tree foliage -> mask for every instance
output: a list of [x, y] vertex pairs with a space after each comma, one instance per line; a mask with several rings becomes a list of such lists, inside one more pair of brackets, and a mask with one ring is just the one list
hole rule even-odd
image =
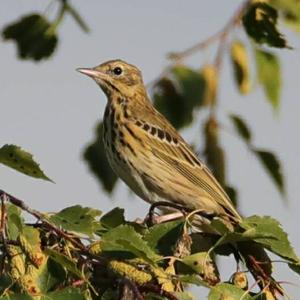
[[[123, 208], [116, 208], [105, 214], [96, 209], [75, 205], [54, 213], [42, 213], [28, 207], [24, 202], [0, 190], [1, 201], [0, 222], [0, 299], [162, 299], [195, 299], [184, 289], [188, 285], [202, 286], [210, 289], [208, 299], [276, 299], [279, 293], [285, 293], [272, 276], [272, 268], [265, 270], [254, 257], [252, 262], [256, 267], [251, 269], [245, 260], [243, 270], [235, 259], [252, 245], [263, 248], [281, 258], [294, 271], [299, 274], [300, 262], [278, 221], [269, 216], [253, 216], [245, 218], [241, 223], [230, 229], [218, 219], [212, 221], [209, 232], [199, 232], [192, 221], [197, 218], [197, 212], [190, 212], [177, 220], [156, 224], [152, 214], [142, 222], [125, 221]], [[232, 76], [238, 93], [242, 96], [250, 93], [256, 88], [262, 88], [266, 99], [273, 110], [279, 111], [282, 81], [279, 55], [273, 49], [291, 48], [282, 32], [281, 26], [287, 26], [300, 33], [300, 5], [298, 0], [254, 0], [244, 2], [225, 26], [213, 36], [181, 52], [169, 54], [170, 64], [149, 87], [154, 104], [170, 121], [179, 130], [189, 126], [199, 126], [198, 114], [205, 111], [209, 112], [200, 124], [204, 137], [203, 156], [217, 178], [226, 189], [233, 201], [237, 201], [237, 191], [228, 184], [226, 176], [226, 151], [221, 142], [223, 130], [217, 110], [222, 98], [218, 92], [220, 72], [224, 58], [228, 56], [232, 65]], [[37, 13], [25, 15], [3, 28], [2, 33], [4, 40], [13, 40], [16, 44], [19, 58], [37, 61], [48, 58], [56, 52], [59, 38], [57, 30], [68, 13], [86, 33], [89, 28], [69, 0], [57, 0], [58, 10], [55, 19], [51, 21], [46, 15]], [[253, 133], [245, 118], [223, 110], [237, 136], [257, 159], [281, 194], [285, 194], [286, 186], [279, 156], [268, 149], [262, 149], [253, 142]], [[86, 148], [84, 158], [106, 192], [112, 192], [118, 180], [108, 164], [102, 141], [102, 124], [98, 123], [95, 138]], [[16, 145], [3, 145], [0, 149], [0, 163], [26, 175], [50, 181], [30, 154]], [[186, 58], [209, 47], [216, 47], [216, 57], [204, 65], [189, 67], [184, 62]], [[228, 279], [219, 274], [217, 257], [223, 255], [230, 256], [237, 269]], [[260, 288], [261, 281], [269, 280], [269, 285], [258, 292], [247, 284], [251, 272]], [[24, 217], [25, 211], [36, 218], [36, 222], [28, 223]], [[251, 65], [256, 67], [256, 76], [251, 73]], [[241, 35], [238, 39], [235, 32]]]

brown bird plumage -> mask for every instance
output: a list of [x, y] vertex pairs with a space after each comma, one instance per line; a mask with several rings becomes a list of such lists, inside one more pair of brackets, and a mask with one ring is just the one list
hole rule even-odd
[[[104, 117], [104, 142], [108, 159], [114, 172], [140, 197], [151, 204], [163, 200], [181, 205], [190, 210], [202, 211], [204, 215], [219, 217], [230, 229], [242, 220], [226, 193], [204, 163], [199, 160], [190, 147], [163, 115], [154, 108], [150, 101], [145, 88], [140, 70], [134, 66], [120, 60], [112, 60], [90, 69], [85, 68], [77, 69], [82, 73], [92, 77], [105, 93], [108, 99]], [[282, 288], [272, 277], [272, 268], [270, 259], [262, 247], [251, 241], [238, 244], [238, 252], [243, 258], [248, 268], [262, 289], [269, 288], [273, 294], [277, 293], [282, 295]], [[201, 228], [208, 229], [207, 224], [209, 220], [205, 217], [200, 220]]]
[[154, 108], [150, 101], [145, 88], [140, 70], [136, 67], [121, 60], [111, 60], [91, 69], [77, 69], [82, 73], [92, 77], [105, 93], [108, 100], [104, 116], [104, 142], [108, 159], [114, 172], [141, 198], [150, 203], [162, 200], [173, 202], [193, 210], [201, 210], [205, 213], [215, 215], [227, 221], [238, 222], [241, 218], [235, 209], [230, 199], [205, 164], [199, 160], [190, 147], [163, 115]]

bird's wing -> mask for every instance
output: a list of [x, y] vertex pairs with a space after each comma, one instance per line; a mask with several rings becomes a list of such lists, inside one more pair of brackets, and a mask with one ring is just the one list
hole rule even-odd
[[215, 202], [222, 207], [224, 211], [235, 219], [240, 220], [240, 217], [228, 196], [211, 172], [199, 158], [195, 155], [190, 147], [171, 125], [162, 120], [165, 126], [163, 127], [155, 120], [156, 126], [144, 120], [136, 119], [134, 122], [134, 131], [140, 131], [140, 135], [144, 135], [146, 141], [148, 137], [147, 145], [154, 156], [155, 156], [161, 161], [162, 165], [166, 164], [170, 167], [174, 169], [174, 176], [176, 176], [175, 172], [177, 172], [194, 185], [196, 189], [202, 188], [210, 197]]

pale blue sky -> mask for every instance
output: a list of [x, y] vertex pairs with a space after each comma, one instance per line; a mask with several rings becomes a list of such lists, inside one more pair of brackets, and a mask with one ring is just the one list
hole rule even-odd
[[[92, 29], [89, 34], [83, 33], [69, 16], [59, 29], [60, 41], [55, 55], [49, 60], [39, 63], [17, 60], [15, 44], [10, 43], [0, 43], [0, 97], [1, 101], [0, 144], [14, 143], [33, 153], [45, 171], [57, 184], [52, 184], [27, 177], [0, 165], [0, 176], [1, 188], [26, 201], [29, 206], [45, 211], [56, 211], [67, 206], [78, 204], [95, 207], [106, 211], [115, 206], [125, 207], [128, 218], [144, 217], [149, 206], [127, 192], [121, 183], [111, 197], [105, 195], [83, 161], [82, 155], [85, 145], [93, 139], [95, 124], [102, 116], [106, 99], [98, 87], [89, 79], [74, 71], [78, 67], [93, 66], [112, 58], [121, 58], [138, 66], [143, 71], [145, 83], [153, 80], [167, 64], [166, 54], [171, 51], [182, 50], [212, 34], [223, 26], [241, 1], [225, 0], [221, 6], [218, 0], [202, 1], [192, 0], [188, 1], [172, 0], [159, 1], [121, 0], [100, 1], [90, 0], [72, 1]], [[222, 132], [222, 142], [227, 152], [230, 182], [240, 189], [240, 208], [244, 215], [260, 214], [274, 216], [282, 223], [298, 253], [300, 253], [299, 224], [299, 192], [300, 164], [298, 156], [300, 152], [299, 131], [300, 126], [299, 77], [300, 62], [299, 55], [299, 40], [289, 33], [290, 40], [296, 49], [280, 51], [284, 83], [280, 113], [275, 115], [260, 89], [246, 97], [239, 96], [234, 87], [228, 61], [225, 62], [221, 80], [219, 117], [226, 127], [230, 126], [226, 114], [230, 112], [240, 113], [252, 126], [255, 144], [259, 147], [273, 150], [279, 154], [284, 166], [284, 172], [287, 179], [288, 205], [284, 204], [279, 194], [261, 167], [240, 141], [226, 132]], [[49, 1], [27, 0], [5, 0], [1, 2], [0, 19], [0, 28], [22, 15], [34, 11], [44, 12]], [[210, 60], [210, 51], [192, 57], [188, 62], [196, 67]], [[280, 274], [277, 279], [288, 280], [299, 284], [299, 278], [277, 264]], [[197, 131], [189, 130], [182, 133], [188, 141], [196, 135]], [[299, 289], [286, 286], [294, 298], [300, 293]], [[55, 2], [54, 0], [53, 11], [49, 11], [50, 16], [54, 16]]]

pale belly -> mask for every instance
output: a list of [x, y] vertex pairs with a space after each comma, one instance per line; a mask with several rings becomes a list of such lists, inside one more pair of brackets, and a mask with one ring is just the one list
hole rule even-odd
[[142, 178], [136, 169], [122, 157], [117, 158], [117, 155], [113, 155], [112, 152], [108, 148], [109, 146], [105, 144], [106, 152], [107, 157], [109, 162], [112, 169], [119, 178], [122, 179], [129, 188], [142, 199], [151, 204], [155, 202], [159, 201], [159, 197], [154, 193], [152, 192], [146, 187]]

